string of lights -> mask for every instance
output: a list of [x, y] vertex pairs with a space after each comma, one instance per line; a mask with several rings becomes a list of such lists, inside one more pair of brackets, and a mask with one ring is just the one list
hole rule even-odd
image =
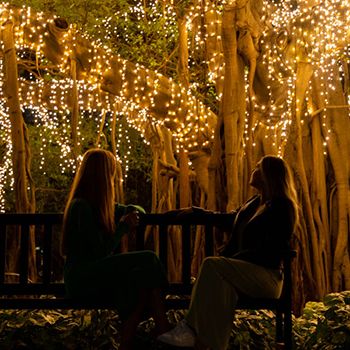
[[[119, 57], [103, 40], [94, 39], [80, 32], [72, 25], [61, 28], [56, 23], [59, 18], [54, 16], [49, 18], [44, 13], [34, 12], [27, 6], [16, 10], [4, 2], [0, 6], [0, 15], [3, 22], [10, 18], [14, 23], [14, 35], [20, 73], [19, 84], [19, 97], [22, 110], [32, 110], [35, 125], [41, 128], [40, 169], [45, 172], [45, 155], [53, 142], [60, 146], [60, 166], [62, 173], [74, 171], [77, 163], [72, 151], [71, 134], [72, 95], [73, 83], [69, 62], [76, 59], [78, 68], [77, 81], [79, 115], [92, 119], [99, 126], [104, 115], [115, 112], [118, 118], [125, 117], [129, 126], [139, 131], [149, 145], [145, 131], [149, 123], [163, 125], [172, 130], [176, 153], [182, 150], [210, 149], [214, 136], [215, 116], [205, 104], [196, 97], [198, 82], [191, 82], [188, 88], [157, 72]], [[308, 6], [308, 1], [300, 2], [297, 7], [292, 0], [275, 2], [264, 0], [261, 20], [268, 29], [263, 32], [259, 44], [267, 74], [268, 104], [263, 104], [254, 100], [254, 110], [267, 118], [257, 120], [252, 126], [251, 135], [259, 128], [263, 128], [265, 137], [271, 139], [279, 154], [283, 155], [283, 148], [287, 141], [294, 113], [296, 78], [296, 68], [299, 62], [311, 63], [315, 76], [321, 80], [320, 90], [325, 106], [329, 106], [328, 92], [337, 88], [333, 82], [337, 79], [344, 80], [344, 70], [340, 70], [341, 76], [335, 76], [334, 66], [349, 63], [350, 51], [349, 38], [350, 0], [331, 0], [319, 2], [314, 6]], [[188, 39], [189, 55], [189, 66], [195, 65], [199, 58], [203, 60], [208, 87], [215, 85], [217, 104], [221, 101], [224, 66], [221, 42], [221, 16], [226, 3], [207, 2], [204, 7], [198, 2], [185, 11], [187, 29], [191, 34]], [[4, 157], [0, 164], [0, 211], [4, 210], [4, 188], [14, 182], [11, 167], [12, 149], [10, 131], [11, 127], [4, 92], [4, 62], [0, 59], [0, 131], [4, 145]], [[146, 13], [140, 1], [129, 13], [115, 13], [127, 21], [132, 21], [130, 14], [140, 19], [146, 16], [149, 21], [157, 21], [161, 16], [169, 25], [168, 40], [176, 40], [178, 33], [174, 30], [177, 16], [175, 4], [164, 7], [163, 12], [152, 11]], [[122, 36], [128, 42], [127, 34], [118, 32], [111, 17], [101, 21], [107, 38]], [[324, 153], [327, 154], [327, 143], [332, 134], [332, 129], [328, 122], [326, 113], [321, 113], [324, 132]], [[308, 103], [313, 91], [310, 85], [306, 98], [307, 107], [302, 122], [316, 115], [312, 103]], [[116, 143], [118, 148], [122, 139], [131, 147], [127, 130], [117, 127]], [[53, 33], [60, 47], [56, 53], [48, 52]], [[129, 150], [124, 155], [117, 154], [127, 173]], [[81, 132], [82, 117], [78, 125], [78, 147], [85, 140]], [[285, 98], [281, 101], [276, 98], [276, 86], [283, 88]], [[105, 84], [111, 78], [110, 84], [117, 87], [116, 93], [108, 93]], [[245, 136], [247, 134], [249, 114], [246, 118]]]

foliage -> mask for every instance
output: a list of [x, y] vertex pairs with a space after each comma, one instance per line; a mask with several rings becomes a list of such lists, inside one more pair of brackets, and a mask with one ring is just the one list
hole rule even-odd
[[[83, 33], [87, 33], [98, 42], [111, 48], [113, 52], [120, 55], [125, 59], [136, 62], [154, 70], [160, 68], [167, 59], [173, 52], [176, 47], [177, 37], [177, 30], [176, 15], [172, 6], [165, 6], [164, 3], [155, 1], [145, 2], [122, 0], [115, 1], [111, 0], [47, 0], [43, 1], [37, 0], [10, 0], [9, 3], [19, 6], [26, 5], [38, 11], [51, 12], [67, 20], [68, 23], [73, 24]], [[167, 76], [176, 74], [176, 63], [177, 55], [175, 54], [170, 65], [161, 72]]]
[[333, 293], [325, 296], [323, 302], [308, 302], [305, 307], [302, 316], [294, 321], [294, 331], [298, 349], [318, 349], [322, 350], [335, 349], [350, 349], [350, 291], [345, 291], [340, 293]]
[[16, 6], [28, 6], [37, 11], [41, 11], [50, 12], [66, 19], [70, 23], [74, 23], [81, 27], [83, 27], [95, 24], [97, 19], [112, 14], [114, 1], [112, 0], [61, 0], [8, 0], [9, 3]]
[[147, 212], [151, 211], [152, 183], [151, 173], [152, 175], [152, 156], [150, 147], [144, 143], [137, 131], [129, 127], [129, 138], [133, 141], [133, 145], [130, 149], [127, 178], [125, 180], [125, 203], [133, 203], [141, 205]]
[[274, 316], [273, 312], [265, 310], [256, 311], [254, 310], [238, 310], [236, 313], [231, 334], [230, 345], [230, 349], [249, 349], [253, 348], [258, 349], [275, 349], [274, 338]]
[[[121, 323], [116, 312], [104, 310], [87, 311], [55, 310], [41, 310], [37, 311], [19, 310], [0, 310], [0, 342], [4, 348], [9, 349], [68, 349], [117, 349], [118, 345]], [[339, 293], [333, 293], [326, 296], [323, 302], [307, 302], [302, 316], [293, 320], [295, 345], [297, 349], [315, 349], [324, 350], [328, 349], [341, 350], [349, 349], [350, 343], [350, 290]], [[266, 311], [253, 311], [237, 310], [230, 341], [230, 349], [258, 349], [271, 350], [276, 348], [274, 341], [274, 316], [272, 312]], [[152, 333], [154, 323], [151, 318], [140, 324], [136, 341], [142, 349], [155, 349]], [[184, 317], [185, 310], [169, 310], [168, 315], [170, 323], [175, 324]]]
[[4, 348], [9, 349], [57, 349], [117, 349], [118, 333], [120, 325], [118, 314], [106, 311], [68, 311], [52, 310], [48, 311], [44, 310], [35, 311], [21, 310], [12, 310], [10, 311], [4, 311], [0, 314], [1, 330], [0, 342]]
[[[62, 148], [67, 148], [71, 146], [70, 136], [69, 117], [56, 114], [51, 116], [57, 122], [43, 120], [42, 116], [34, 111], [25, 110], [24, 115], [29, 137], [31, 158], [31, 173], [34, 181], [36, 202], [36, 212], [63, 212], [69, 190], [74, 174], [74, 161], [70, 153], [65, 157], [62, 156]], [[150, 210], [152, 157], [150, 147], [145, 144], [139, 133], [128, 124], [124, 116], [119, 116], [116, 121], [119, 131], [116, 136], [117, 152], [125, 176], [125, 202], [138, 204], [142, 206], [148, 211]], [[94, 146], [96, 142], [99, 118], [95, 113], [87, 112], [80, 116], [81, 123], [78, 129], [83, 136], [80, 140], [80, 153]], [[100, 146], [106, 149], [111, 149], [111, 115], [108, 115], [101, 136]], [[5, 195], [6, 211], [11, 212], [15, 211], [15, 202], [14, 191], [10, 191], [10, 181], [5, 186]], [[3, 147], [0, 142], [0, 154]]]
[[132, 6], [127, 2], [119, 1], [116, 6], [115, 12], [113, 16], [101, 18], [101, 22], [99, 26], [95, 26], [91, 34], [100, 39], [104, 37], [104, 43], [108, 41], [109, 46], [113, 48], [115, 53], [119, 54], [124, 58], [133, 62], [138, 63], [152, 70], [158, 70], [165, 75], [175, 77], [176, 75], [176, 64], [177, 54], [173, 55], [170, 61], [169, 56], [174, 53], [178, 36], [176, 19], [171, 6], [164, 7], [161, 2], [154, 2], [147, 5], [141, 6], [140, 3]]
[[[51, 139], [47, 131], [34, 125], [28, 125], [29, 138], [31, 146], [31, 153], [32, 157], [31, 168], [32, 176], [35, 183], [36, 211], [39, 212], [63, 212], [69, 188], [72, 181], [72, 172], [62, 172], [62, 168], [61, 166], [62, 160], [60, 156], [61, 152], [59, 144], [53, 140], [48, 144], [43, 157], [42, 152], [42, 138]], [[45, 162], [42, 165], [43, 169], [41, 169], [41, 162]]]

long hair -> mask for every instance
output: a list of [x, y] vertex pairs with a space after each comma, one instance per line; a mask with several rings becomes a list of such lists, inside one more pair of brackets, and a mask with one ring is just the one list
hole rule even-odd
[[116, 170], [116, 159], [111, 152], [97, 148], [89, 150], [84, 154], [80, 165], [73, 181], [64, 212], [63, 225], [62, 248], [62, 253], [66, 254], [67, 230], [67, 226], [68, 214], [71, 203], [75, 198], [80, 198], [86, 200], [96, 212], [98, 217], [98, 222], [103, 232], [112, 234], [115, 228], [114, 209], [115, 194], [114, 181]]
[[287, 163], [287, 162], [276, 156], [268, 155], [263, 157], [259, 163], [263, 182], [263, 190], [266, 198], [271, 199], [280, 197], [287, 198], [290, 202], [294, 211], [294, 223], [295, 221], [294, 230], [298, 222], [298, 210], [299, 210], [297, 194], [294, 183], [290, 168]]

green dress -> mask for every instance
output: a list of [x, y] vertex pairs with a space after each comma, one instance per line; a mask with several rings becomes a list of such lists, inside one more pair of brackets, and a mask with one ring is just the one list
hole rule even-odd
[[167, 280], [165, 272], [159, 259], [153, 251], [140, 251], [117, 254], [112, 253], [118, 248], [122, 236], [128, 232], [127, 224], [119, 222], [120, 218], [128, 212], [130, 207], [145, 212], [140, 206], [128, 206], [117, 204], [115, 209], [116, 229], [114, 236], [108, 235], [102, 231], [97, 219], [97, 214], [89, 203], [83, 199], [74, 199], [68, 211], [67, 224], [67, 248], [64, 278], [68, 295], [74, 298], [94, 299], [99, 298], [109, 299], [114, 302], [118, 311], [122, 316], [126, 316], [130, 313], [137, 303], [140, 288], [162, 288], [167, 286]]

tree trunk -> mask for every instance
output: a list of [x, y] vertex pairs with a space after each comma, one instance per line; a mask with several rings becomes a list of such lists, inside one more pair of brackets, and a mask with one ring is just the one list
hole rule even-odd
[[[4, 88], [4, 94], [6, 98], [9, 115], [11, 121], [12, 157], [13, 168], [16, 212], [21, 213], [27, 213], [34, 210], [35, 200], [34, 195], [31, 203], [28, 197], [28, 176], [31, 181], [29, 158], [29, 149], [26, 140], [27, 136], [19, 99], [18, 73], [16, 52], [14, 38], [14, 26], [12, 20], [7, 20], [2, 27], [2, 32], [4, 56], [5, 81]], [[11, 272], [17, 269], [20, 237], [18, 232], [9, 243], [11, 247], [7, 262], [7, 269]], [[37, 277], [35, 258], [35, 238], [34, 231], [30, 230], [29, 250], [29, 275], [31, 280], [35, 281]], [[31, 190], [33, 194], [34, 184], [31, 182]]]
[[308, 246], [308, 240], [311, 240], [310, 257], [307, 256], [308, 252], [303, 249], [304, 258], [304, 262], [311, 265], [306, 265], [306, 270], [308, 274], [308, 279], [313, 282], [313, 290], [309, 290], [310, 294], [317, 298], [323, 295], [324, 287], [322, 283], [321, 273], [322, 267], [320, 256], [318, 235], [316, 231], [313, 219], [313, 215], [310, 197], [309, 187], [304, 165], [301, 125], [301, 117], [303, 109], [303, 103], [305, 98], [305, 94], [312, 76], [313, 72], [311, 64], [299, 62], [297, 66], [297, 70], [295, 79], [296, 83], [295, 101], [295, 113], [293, 117], [290, 134], [286, 151], [286, 157], [294, 172], [295, 178], [299, 181], [303, 196], [301, 204], [303, 211], [307, 231], [298, 232], [302, 235], [300, 239], [305, 241], [306, 246]]
[[230, 211], [237, 208], [242, 200], [240, 193], [241, 182], [239, 180], [239, 175], [241, 171], [242, 143], [245, 113], [245, 91], [244, 66], [237, 52], [237, 42], [235, 20], [235, 7], [225, 6], [222, 21], [222, 28], [223, 48], [225, 64], [224, 87], [222, 102], [222, 115], [224, 127], [225, 162], [226, 172], [226, 189], [228, 197], [227, 201], [226, 210]]
[[[326, 127], [331, 130], [328, 142], [328, 150], [334, 173], [337, 191], [337, 210], [338, 214], [337, 219], [338, 228], [336, 232], [333, 232], [335, 244], [332, 277], [332, 289], [339, 292], [345, 288], [350, 288], [349, 281], [350, 275], [350, 271], [344, 267], [347, 266], [349, 239], [348, 240], [349, 230], [350, 207], [349, 188], [349, 178], [350, 174], [349, 169], [350, 147], [349, 137], [350, 133], [348, 113], [344, 113], [344, 108], [338, 109], [329, 109], [327, 112]], [[329, 106], [344, 106], [346, 103], [342, 89], [340, 80], [336, 80], [332, 83], [336, 86], [335, 90], [328, 89]], [[338, 67], [334, 67], [333, 73], [337, 78], [340, 74]]]
[[[180, 83], [187, 89], [189, 88], [189, 80], [188, 57], [188, 36], [186, 24], [186, 17], [182, 14], [178, 15], [178, 19], [177, 19], [179, 35], [178, 64], [177, 69]], [[185, 151], [180, 144], [179, 164], [180, 170], [179, 177], [180, 197], [180, 208], [183, 208], [189, 206], [190, 202], [189, 169], [188, 162], [188, 156], [186, 151]]]

